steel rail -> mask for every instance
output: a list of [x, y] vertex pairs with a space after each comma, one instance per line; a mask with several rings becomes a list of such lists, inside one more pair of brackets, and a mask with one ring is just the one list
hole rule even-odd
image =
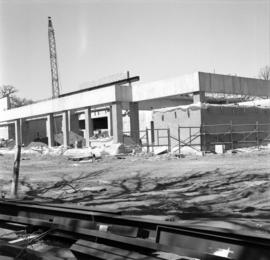
[[22, 217], [11, 216], [5, 215], [0, 214], [0, 226], [2, 222], [12, 222], [20, 224], [33, 226], [40, 227], [51, 230], [50, 235], [59, 235], [65, 238], [65, 234], [72, 237], [75, 240], [79, 239], [83, 239], [93, 241], [93, 240], [99, 243], [118, 245], [119, 247], [145, 253], [150, 254], [157, 251], [172, 252], [183, 255], [200, 259], [208, 260], [212, 259], [217, 260], [227, 259], [228, 258], [218, 257], [213, 258], [213, 256], [207, 253], [201, 252], [197, 252], [193, 250], [161, 244], [159, 244], [154, 241], [138, 238], [126, 237], [96, 230], [91, 230], [82, 228], [78, 228], [74, 226], [68, 226], [59, 224], [55, 224], [48, 221], [33, 219]]
[[[155, 221], [146, 219], [131, 217], [120, 216], [113, 214], [89, 211], [75, 209], [71, 210], [63, 208], [59, 208], [57, 204], [54, 208], [53, 206], [39, 205], [15, 202], [6, 202], [0, 201], [0, 214], [8, 214], [11, 212], [13, 216], [24, 216], [31, 217], [31, 213], [34, 213], [33, 218], [47, 219], [51, 222], [63, 223], [60, 219], [72, 219], [65, 223], [77, 223], [71, 220], [86, 220], [93, 224], [100, 223], [110, 226], [111, 225], [117, 225], [138, 228], [142, 230], [149, 230], [156, 231], [160, 226], [177, 230], [185, 234], [195, 237], [197, 237], [241, 245], [248, 245], [258, 247], [270, 248], [270, 238], [265, 235], [264, 237], [260, 236], [242, 234], [236, 231], [200, 226], [189, 226], [177, 223], [164, 221]], [[20, 213], [25, 209], [25, 215]], [[95, 227], [97, 225], [92, 225], [91, 228]], [[47, 218], [42, 216], [50, 216]]]
[[22, 204], [28, 206], [32, 205], [37, 206], [44, 206], [54, 208], [58, 208], [74, 210], [74, 209], [88, 212], [89, 211], [93, 212], [108, 213], [112, 214], [121, 215], [122, 212], [120, 210], [116, 210], [110, 209], [112, 210], [107, 210], [97, 209], [86, 206], [77, 205], [70, 203], [61, 204], [57, 203], [40, 202], [32, 201], [11, 199], [7, 199], [1, 200], [0, 198], [0, 203], [3, 202], [6, 204], [9, 203], [17, 203], [15, 204], [20, 205]]
[[[171, 252], [199, 259], [229, 259], [215, 256], [208, 251], [210, 244], [216, 248], [231, 248], [239, 254], [240, 258], [233, 258], [236, 259], [244, 260], [254, 259], [252, 254], [262, 256], [257, 259], [270, 259], [270, 238], [244, 235], [219, 229], [209, 228], [198, 226], [194, 227], [163, 221], [154, 221], [145, 219], [120, 216], [112, 214], [84, 210], [72, 209], [50, 205], [49, 206], [31, 203], [7, 202], [0, 202], [0, 226], [12, 223], [24, 225], [35, 228], [41, 228], [46, 230], [50, 230], [51, 235], [58, 235], [76, 240], [94, 241], [103, 244], [133, 251], [150, 254], [155, 251]], [[127, 228], [131, 227], [143, 231], [149, 231], [148, 235], [143, 238], [138, 236], [139, 232], [131, 235], [128, 233], [115, 232], [112, 228], [118, 225]], [[79, 224], [81, 220], [87, 223], [86, 227]], [[241, 257], [243, 250], [245, 258]], [[148, 236], [152, 231], [152, 237]], [[79, 245], [78, 250], [83, 249]], [[93, 251], [85, 249], [89, 252]]]

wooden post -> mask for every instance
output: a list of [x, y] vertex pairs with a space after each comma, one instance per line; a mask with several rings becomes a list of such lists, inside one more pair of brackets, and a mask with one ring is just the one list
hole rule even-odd
[[231, 147], [232, 151], [234, 149], [233, 140], [233, 124], [231, 120], [230, 125], [230, 135]]
[[191, 127], [189, 127], [189, 143], [191, 147]]
[[259, 148], [259, 144], [260, 146], [259, 141], [259, 125], [257, 120], [256, 123], [256, 140], [258, 150]]
[[181, 139], [180, 126], [178, 126], [178, 139], [179, 153], [179, 158], [181, 158]]
[[18, 189], [19, 171], [20, 165], [21, 149], [21, 145], [18, 145], [15, 154], [13, 170], [13, 177], [11, 187], [11, 196], [15, 198], [17, 198]]
[[170, 132], [170, 128], [167, 129], [168, 141], [168, 152], [171, 152], [171, 145]]
[[151, 126], [151, 130], [150, 128], [151, 133], [151, 137], [152, 151], [154, 154], [155, 137], [154, 125], [154, 121], [152, 121], [150, 122]]
[[146, 127], [146, 137], [147, 149], [147, 153], [149, 153], [149, 141], [148, 130]]
[[203, 149], [205, 154], [206, 150], [206, 128], [204, 124], [202, 130], [203, 128], [203, 134], [204, 138], [203, 143]]

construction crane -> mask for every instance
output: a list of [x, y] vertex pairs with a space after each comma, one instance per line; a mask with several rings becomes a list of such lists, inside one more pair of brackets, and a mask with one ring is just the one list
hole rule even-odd
[[50, 60], [51, 68], [52, 86], [52, 98], [58, 98], [60, 93], [59, 87], [59, 83], [58, 70], [57, 61], [56, 44], [54, 31], [52, 23], [51, 17], [48, 17], [48, 38], [49, 42]]

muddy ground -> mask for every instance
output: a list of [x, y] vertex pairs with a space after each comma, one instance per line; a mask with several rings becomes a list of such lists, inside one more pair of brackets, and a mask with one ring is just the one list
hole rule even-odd
[[[197, 222], [203, 220], [209, 222], [226, 221], [227, 225], [236, 223], [259, 230], [270, 231], [270, 150], [265, 150], [221, 155], [207, 155], [203, 157], [192, 156], [180, 159], [173, 156], [145, 156], [108, 157], [92, 162], [71, 161], [62, 156], [36, 155], [27, 154], [22, 156], [20, 175], [20, 199], [46, 201], [61, 203], [73, 203], [103, 209], [119, 209], [126, 215], [148, 215], [152, 217]], [[0, 191], [8, 196], [12, 173], [14, 155], [1, 154], [0, 159]]]

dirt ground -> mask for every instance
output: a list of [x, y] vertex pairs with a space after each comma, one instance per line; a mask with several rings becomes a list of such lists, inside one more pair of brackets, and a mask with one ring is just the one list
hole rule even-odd
[[[22, 156], [20, 175], [20, 199], [33, 200], [63, 203], [74, 203], [97, 208], [108, 209], [119, 209], [125, 214], [177, 220], [199, 223], [203, 220], [205, 224], [223, 221], [223, 225], [239, 225], [257, 230], [270, 231], [270, 149], [259, 151], [220, 155], [192, 156], [180, 159], [173, 156], [147, 156], [107, 157], [93, 162], [87, 161], [71, 161], [62, 156], [36, 155], [26, 154]], [[0, 158], [0, 191], [8, 196], [11, 180], [14, 155], [2, 154]]]

